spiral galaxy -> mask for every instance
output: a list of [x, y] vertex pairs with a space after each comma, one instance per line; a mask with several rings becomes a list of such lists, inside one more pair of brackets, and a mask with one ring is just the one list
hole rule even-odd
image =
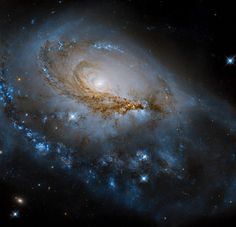
[[[70, 175], [79, 179], [98, 197], [109, 196], [118, 204], [142, 213], [146, 213], [156, 220], [165, 222], [168, 216], [171, 223], [177, 221], [179, 216], [187, 219], [224, 210], [229, 202], [235, 199], [234, 192], [236, 175], [235, 164], [235, 120], [230, 106], [224, 101], [211, 95], [204, 89], [200, 88], [201, 97], [190, 88], [186, 88], [182, 83], [181, 75], [176, 75], [162, 66], [151, 52], [132, 37], [115, 27], [108, 26], [105, 22], [100, 22], [88, 17], [61, 15], [58, 20], [52, 19], [34, 28], [30, 35], [24, 33], [9, 38], [1, 48], [0, 98], [1, 102], [1, 111], [13, 131], [19, 132], [23, 149], [37, 160], [42, 159], [50, 163], [56, 163]], [[210, 197], [213, 191], [219, 191], [224, 194], [215, 209]], [[201, 124], [201, 130], [195, 126]], [[196, 170], [198, 174], [193, 173], [192, 168]], [[229, 168], [225, 171], [226, 162]], [[219, 181], [226, 182], [221, 185]]]
[[[45, 80], [62, 94], [67, 95], [89, 106], [94, 112], [99, 112], [105, 116], [110, 115], [115, 113], [124, 114], [131, 110], [141, 110], [145, 108], [151, 110], [155, 110], [161, 112], [164, 105], [168, 105], [170, 96], [164, 79], [156, 82], [161, 87], [153, 94], [160, 95], [156, 97], [151, 94], [145, 94], [145, 88], [139, 87], [135, 88], [135, 82], [128, 87], [123, 85], [127, 76], [131, 80], [137, 80], [146, 74], [150, 74], [151, 70], [143, 62], [144, 67], [137, 66], [138, 59], [130, 53], [123, 52], [119, 47], [109, 43], [82, 41], [84, 40], [69, 42], [60, 40], [57, 44], [47, 41], [41, 51], [40, 58], [42, 62]], [[143, 81], [143, 86], [148, 86], [147, 81]]]

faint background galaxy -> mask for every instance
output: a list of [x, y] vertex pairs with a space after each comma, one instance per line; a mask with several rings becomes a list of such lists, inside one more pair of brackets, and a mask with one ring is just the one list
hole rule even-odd
[[212, 226], [226, 226], [235, 221], [236, 195], [236, 168], [235, 57], [236, 53], [235, 40], [235, 31], [236, 19], [231, 1], [219, 3], [201, 0], [189, 2], [179, 1], [81, 1], [63, 0], [41, 1], [12, 1], [0, 1], [0, 225], [49, 223], [86, 226]]

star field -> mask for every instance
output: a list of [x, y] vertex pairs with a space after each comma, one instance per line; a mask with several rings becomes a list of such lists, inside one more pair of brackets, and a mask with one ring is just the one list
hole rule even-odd
[[0, 3], [0, 185], [0, 224], [4, 225], [34, 223], [43, 221], [71, 225], [93, 226], [99, 224], [106, 226], [183, 226], [222, 225], [234, 220], [236, 196], [236, 160], [235, 71], [235, 37], [233, 26], [225, 22], [230, 21], [235, 25], [235, 17], [230, 6], [221, 6], [204, 1], [197, 1], [193, 3], [175, 3], [167, 1], [94, 1], [55, 0], [57, 1], [12, 1]]

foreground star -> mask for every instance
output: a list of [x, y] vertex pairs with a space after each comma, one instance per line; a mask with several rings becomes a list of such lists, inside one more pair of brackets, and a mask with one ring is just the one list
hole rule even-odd
[[235, 57], [227, 57], [226, 60], [226, 64], [229, 65], [233, 65], [235, 61]]

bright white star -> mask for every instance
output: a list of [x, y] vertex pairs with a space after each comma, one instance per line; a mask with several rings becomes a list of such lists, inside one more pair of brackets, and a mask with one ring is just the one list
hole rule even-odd
[[234, 56], [232, 57], [227, 57], [226, 60], [226, 64], [229, 65], [233, 65], [235, 61], [235, 57]]
[[10, 216], [13, 218], [18, 218], [20, 214], [18, 210], [15, 210], [11, 212]]
[[143, 175], [141, 176], [140, 177], [140, 182], [144, 183], [148, 182], [148, 176], [147, 175]]

